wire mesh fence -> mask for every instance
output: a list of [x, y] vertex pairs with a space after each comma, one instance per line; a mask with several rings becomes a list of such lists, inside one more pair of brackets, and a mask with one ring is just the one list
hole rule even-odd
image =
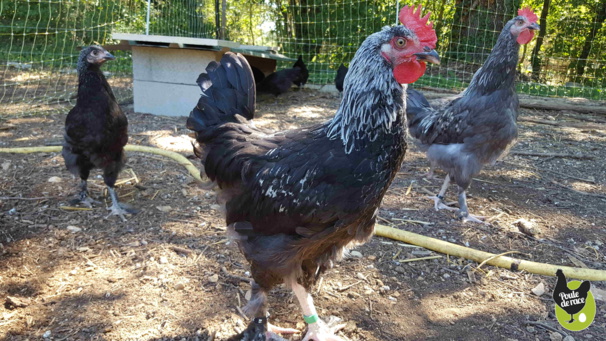
[[[66, 111], [75, 103], [76, 82], [75, 67], [79, 47], [92, 44], [112, 45], [111, 33], [118, 32], [204, 38], [221, 38], [245, 44], [277, 46], [281, 53], [294, 58], [302, 54], [310, 70], [310, 84], [332, 84], [338, 65], [350, 61], [361, 42], [370, 34], [396, 22], [397, 1], [375, 0], [248, 0], [238, 1], [216, 0], [45, 0], [0, 0], [0, 111], [10, 114], [28, 114], [53, 110]], [[422, 4], [430, 11], [438, 36], [438, 50], [444, 61], [440, 66], [430, 68], [426, 76], [419, 80], [418, 84], [457, 90], [463, 89], [489, 54], [504, 24], [516, 15], [518, 7], [529, 6], [538, 14], [545, 29], [545, 35], [538, 33], [531, 43], [521, 47], [518, 89], [522, 93], [544, 96], [583, 97], [605, 101], [606, 77], [606, 2], [597, 0], [445, 0], [433, 1], [423, 0]], [[132, 97], [132, 65], [129, 51], [112, 51], [119, 59], [106, 64], [104, 68], [120, 102]]]

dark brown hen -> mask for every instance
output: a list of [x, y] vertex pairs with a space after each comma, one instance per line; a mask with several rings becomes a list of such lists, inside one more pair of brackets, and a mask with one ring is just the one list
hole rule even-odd
[[62, 153], [66, 166], [70, 172], [81, 179], [79, 196], [72, 202], [82, 203], [88, 206], [96, 202], [89, 197], [87, 187], [87, 180], [92, 169], [99, 168], [103, 171], [103, 178], [112, 200], [111, 214], [119, 215], [125, 221], [124, 214], [137, 212], [126, 204], [119, 202], [114, 187], [117, 177], [125, 162], [124, 147], [128, 140], [127, 128], [128, 124], [126, 117], [120, 108], [108, 83], [100, 68], [107, 60], [113, 60], [114, 56], [101, 47], [93, 45], [82, 50], [79, 56], [77, 67], [78, 73], [78, 93], [76, 105], [71, 109], [66, 118]]
[[[309, 289], [334, 261], [340, 259], [347, 248], [365, 242], [372, 235], [378, 208], [384, 195], [401, 164], [406, 150], [406, 130], [404, 114], [405, 88], [400, 83], [413, 82], [423, 74], [426, 65], [416, 60], [428, 53], [425, 48], [435, 48], [435, 33], [420, 16], [420, 10], [404, 19], [404, 26], [388, 27], [366, 39], [352, 60], [342, 102], [334, 118], [329, 122], [302, 129], [270, 133], [254, 127], [248, 120], [254, 115], [255, 87], [251, 70], [243, 56], [226, 53], [220, 63], [212, 63], [199, 78], [203, 94], [188, 120], [188, 128], [195, 130], [206, 175], [220, 186], [220, 197], [225, 206], [228, 231], [250, 264], [254, 281], [251, 299], [244, 311], [255, 319], [241, 336], [241, 340], [264, 340], [266, 331], [291, 332], [267, 324], [267, 292], [276, 285], [283, 282], [292, 288], [302, 308], [309, 329], [304, 340], [328, 341], [341, 339], [317, 315]], [[427, 33], [433, 34], [433, 39], [427, 39]]]

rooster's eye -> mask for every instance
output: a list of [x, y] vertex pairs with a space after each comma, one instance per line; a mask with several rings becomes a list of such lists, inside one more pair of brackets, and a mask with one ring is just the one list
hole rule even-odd
[[400, 38], [396, 40], [396, 43], [397, 47], [403, 47], [407, 44], [406, 43], [405, 39], [401, 38]]
[[519, 26], [521, 26], [525, 23], [521, 20], [517, 20], [519, 21], [516, 21], [516, 24]]

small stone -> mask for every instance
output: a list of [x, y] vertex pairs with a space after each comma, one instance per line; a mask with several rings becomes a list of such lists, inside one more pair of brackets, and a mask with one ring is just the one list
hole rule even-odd
[[11, 163], [10, 161], [6, 161], [2, 163], [1, 168], [5, 171], [9, 169]]
[[217, 283], [219, 278], [220, 277], [216, 274], [214, 274], [208, 277], [208, 281], [212, 283]]
[[47, 181], [50, 183], [58, 183], [62, 182], [62, 179], [61, 178], [57, 176], [52, 176], [54, 177], [50, 177]]
[[540, 233], [540, 231], [538, 228], [536, 223], [529, 221], [525, 219], [518, 219], [518, 220], [514, 222], [514, 225], [518, 227], [519, 231], [530, 236], [534, 236]]
[[568, 335], [562, 340], [565, 341], [575, 341], [575, 340], [572, 336]]
[[73, 233], [80, 232], [82, 231], [82, 229], [76, 226], [70, 225], [66, 227], [67, 230]]
[[397, 266], [394, 270], [399, 273], [406, 273], [406, 270], [401, 266]]
[[545, 292], [545, 287], [543, 283], [542, 282], [537, 285], [537, 286], [532, 289], [531, 288], [532, 293], [536, 295], [537, 296], [542, 296]]
[[357, 251], [350, 251], [350, 253], [349, 253], [352, 257], [359, 258], [363, 258], [363, 257], [362, 253], [361, 253]]
[[41, 336], [44, 338], [50, 338], [51, 334], [51, 332], [52, 331], [48, 330]]
[[563, 340], [563, 336], [560, 333], [556, 332], [551, 332], [550, 335], [550, 340], [553, 341], [561, 341]]
[[528, 326], [527, 325], [526, 330], [531, 333], [535, 333], [536, 330], [535, 329], [533, 326]]
[[159, 263], [162, 264], [166, 264], [168, 263], [168, 259], [164, 256], [161, 256], [159, 259]]
[[368, 258], [368, 259], [372, 261], [376, 260], [377, 257], [374, 255], [370, 255], [366, 257]]
[[446, 273], [445, 273], [441, 276], [445, 279], [449, 279], [451, 277], [450, 274]]
[[173, 287], [177, 290], [183, 290], [185, 287], [186, 286], [182, 283], [178, 283]]
[[172, 209], [172, 207], [170, 206], [157, 206], [156, 208], [160, 211], [166, 213], [171, 211]]
[[356, 275], [357, 278], [361, 280], [367, 280], [367, 277], [362, 274], [363, 273], [358, 272]]

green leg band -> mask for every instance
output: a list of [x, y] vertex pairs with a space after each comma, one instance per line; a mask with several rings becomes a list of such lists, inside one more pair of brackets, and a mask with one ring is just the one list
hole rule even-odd
[[309, 316], [303, 316], [304, 320], [307, 324], [311, 324], [316, 323], [319, 319], [318, 315], [316, 314]]

